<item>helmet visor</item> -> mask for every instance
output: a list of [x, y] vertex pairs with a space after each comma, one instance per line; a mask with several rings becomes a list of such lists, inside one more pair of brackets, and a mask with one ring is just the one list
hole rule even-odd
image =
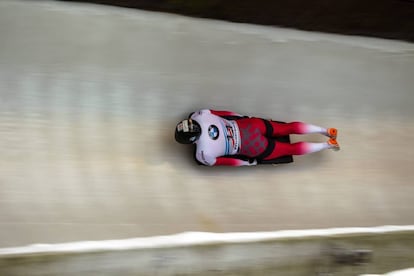
[[199, 126], [192, 121], [192, 119], [183, 120], [183, 121], [177, 125], [177, 129], [179, 132], [183, 132], [188, 133], [188, 132], [193, 133], [199, 133], [201, 130]]
[[176, 130], [176, 140], [180, 142], [181, 143], [192, 143], [196, 141], [200, 135], [201, 133], [201, 129], [199, 125], [196, 121], [194, 121], [191, 119], [186, 119], [188, 120], [184, 120], [177, 125]]

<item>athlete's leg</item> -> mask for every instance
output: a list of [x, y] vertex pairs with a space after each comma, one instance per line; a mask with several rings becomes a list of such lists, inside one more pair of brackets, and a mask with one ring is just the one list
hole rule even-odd
[[[300, 142], [292, 144], [288, 143], [276, 142], [276, 146], [273, 148], [275, 141], [270, 141], [265, 137], [274, 136], [280, 136], [292, 134], [323, 133], [322, 134], [329, 136], [327, 129], [312, 125], [299, 122], [287, 123], [280, 123], [264, 120], [260, 118], [248, 118], [237, 120], [241, 137], [241, 145], [240, 154], [250, 157], [255, 157], [263, 155], [265, 160], [273, 159], [285, 155], [301, 155], [316, 152], [325, 149], [334, 149], [339, 150], [339, 146], [335, 140], [333, 139], [324, 143], [318, 143]], [[331, 140], [335, 141], [336, 145], [331, 142]]]
[[288, 143], [276, 142], [275, 148], [273, 150], [269, 155], [264, 158], [264, 160], [269, 160], [277, 158], [282, 156], [289, 155], [302, 155], [317, 152], [326, 149], [334, 149], [336, 146], [328, 142], [320, 143], [301, 142], [293, 143], [292, 144]]
[[329, 129], [314, 125], [301, 122], [281, 123], [276, 122], [274, 121], [270, 121], [271, 124], [273, 129], [272, 134], [273, 137], [278, 136], [282, 136], [292, 134], [304, 134], [319, 133], [328, 136], [332, 138], [336, 138], [337, 133], [336, 129], [330, 128]]

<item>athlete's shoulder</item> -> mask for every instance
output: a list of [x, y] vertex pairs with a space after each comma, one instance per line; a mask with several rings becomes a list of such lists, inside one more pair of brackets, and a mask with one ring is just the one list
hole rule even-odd
[[198, 116], [206, 115], [208, 114], [212, 114], [210, 109], [201, 109], [197, 111], [191, 113], [189, 117], [192, 118]]
[[217, 122], [217, 120], [222, 120], [222, 117], [216, 115], [209, 110], [207, 109], [202, 109], [204, 110], [200, 110], [193, 113], [190, 118], [199, 122], [199, 123], [204, 122], [209, 122], [209, 123], [213, 122]]
[[196, 151], [195, 157], [197, 161], [203, 165], [209, 166], [213, 166], [216, 160], [216, 158], [215, 158], [209, 154], [202, 148], [198, 149]]

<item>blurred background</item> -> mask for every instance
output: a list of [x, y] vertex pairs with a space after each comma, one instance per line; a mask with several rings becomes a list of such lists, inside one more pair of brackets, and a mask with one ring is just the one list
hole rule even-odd
[[[414, 224], [413, 185], [414, 149], [411, 144], [414, 138], [414, 86], [413, 1], [344, 2], [318, 1], [300, 3], [296, 1], [128, 1], [89, 3], [66, 1], [14, 1], [2, 0], [0, 8], [0, 248], [42, 244], [108, 240], [167, 235], [191, 231], [223, 233], [318, 229], [337, 227], [367, 227]], [[339, 129], [340, 152], [328, 151], [296, 158], [293, 164], [282, 166], [260, 166], [248, 168], [204, 168], [194, 164], [191, 148], [176, 143], [173, 136], [175, 124], [189, 113], [200, 108], [226, 110], [283, 121], [302, 121]], [[315, 268], [315, 252], [321, 252], [320, 245], [306, 242], [289, 251], [280, 244], [263, 244], [258, 247], [214, 247], [206, 251], [189, 252], [179, 249], [168, 251], [121, 252], [117, 258], [112, 253], [71, 259], [35, 258], [27, 261], [28, 271], [44, 271], [41, 265], [54, 263], [48, 275], [103, 273], [111, 266], [109, 274], [130, 271], [135, 276], [140, 266], [149, 268], [152, 274], [173, 272], [172, 265], [181, 265], [180, 275], [193, 274], [184, 260], [211, 260], [206, 267], [233, 267], [245, 263], [260, 268], [271, 266], [273, 261], [288, 252], [294, 258], [280, 264], [286, 268], [292, 266], [292, 260], [305, 259]], [[404, 236], [388, 237], [385, 243], [366, 237], [344, 244], [346, 249], [370, 249], [382, 257], [375, 260], [380, 272], [409, 266], [413, 239], [410, 232]], [[1, 259], [0, 268], [4, 275], [28, 275], [20, 258]], [[324, 141], [324, 136], [293, 136], [292, 140]], [[257, 252], [257, 258], [251, 259], [250, 250]]]
[[371, 0], [363, 1], [349, 0], [329, 1], [323, 0], [309, 1], [297, 0], [289, 1], [285, 0], [279, 1], [264, 0], [254, 1], [246, 0], [242, 1], [202, 0], [191, 1], [183, 0], [125, 0], [121, 1], [107, 0], [76, 1], [78, 2], [86, 2], [157, 11], [169, 12], [197, 17], [208, 18], [237, 22], [276, 26], [312, 31], [356, 35], [413, 41], [414, 37], [414, 6], [414, 0], [381, 0], [377, 1]]

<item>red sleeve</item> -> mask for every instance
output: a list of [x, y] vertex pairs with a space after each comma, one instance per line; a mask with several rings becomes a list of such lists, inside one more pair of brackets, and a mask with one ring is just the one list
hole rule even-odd
[[210, 110], [211, 113], [218, 116], [231, 116], [244, 117], [243, 115], [230, 111], [224, 111]]
[[245, 166], [249, 165], [249, 162], [240, 159], [228, 157], [217, 157], [214, 166]]

